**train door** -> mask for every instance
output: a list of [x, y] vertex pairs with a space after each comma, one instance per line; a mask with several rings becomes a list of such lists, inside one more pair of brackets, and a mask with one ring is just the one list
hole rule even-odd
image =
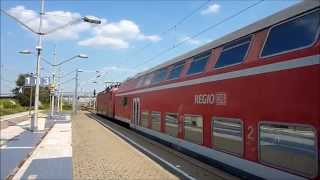
[[139, 98], [133, 98], [133, 104], [132, 109], [133, 107], [132, 114], [133, 112], [132, 117], [133, 117], [132, 122], [133, 126], [135, 127], [139, 125], [140, 125], [140, 102]]

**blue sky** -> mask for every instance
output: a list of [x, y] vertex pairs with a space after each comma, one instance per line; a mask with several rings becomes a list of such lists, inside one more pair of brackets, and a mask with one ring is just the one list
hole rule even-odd
[[[259, 1], [257, 0], [223, 0], [201, 1], [181, 0], [171, 1], [167, 0], [141, 1], [93, 1], [85, 0], [79, 1], [45, 0], [45, 8], [47, 13], [45, 23], [45, 31], [86, 15], [92, 15], [103, 19], [102, 25], [97, 26], [81, 23], [66, 28], [45, 38], [43, 46], [43, 53], [45, 58], [53, 62], [53, 51], [56, 46], [58, 62], [80, 53], [88, 54], [88, 59], [78, 59], [60, 66], [62, 74], [66, 74], [78, 68], [91, 71], [96, 70], [103, 72], [101, 77], [95, 80], [96, 72], [86, 72], [80, 73], [80, 90], [92, 92], [94, 87], [99, 91], [103, 90], [104, 81], [121, 81], [137, 73], [154, 66], [220, 37], [299, 2], [295, 0], [266, 0], [238, 16], [208, 31], [195, 39], [188, 40], [182, 45], [167, 53], [146, 62], [155, 55], [173, 45], [184, 40], [209, 26], [218, 22]], [[37, 37], [5, 15], [1, 13], [1, 93], [9, 92], [14, 86], [14, 81], [20, 73], [34, 72], [36, 57], [18, 54], [20, 50], [29, 49], [34, 51], [37, 41]], [[3, 0], [0, 7], [26, 23], [33, 28], [37, 28], [37, 15], [40, 5], [38, 0], [28, 1], [24, 0], [16, 1]], [[160, 34], [201, 6], [202, 7], [182, 23], [165, 34]], [[74, 80], [63, 85], [63, 91], [72, 91], [74, 87]], [[42, 63], [43, 70], [42, 75], [50, 75], [52, 69], [49, 65]], [[61, 77], [61, 82], [72, 78], [72, 76]], [[148, 48], [140, 51], [147, 44]], [[97, 80], [97, 85], [91, 82]]]

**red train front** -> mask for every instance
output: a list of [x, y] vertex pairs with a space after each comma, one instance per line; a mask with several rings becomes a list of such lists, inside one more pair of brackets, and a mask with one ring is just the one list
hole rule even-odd
[[118, 89], [118, 86], [120, 85], [113, 85], [112, 86], [108, 86], [105, 90], [97, 94], [96, 103], [96, 113], [107, 117], [114, 118], [115, 110], [115, 93]]
[[[319, 1], [306, 1], [262, 20], [212, 42], [140, 74], [123, 83], [114, 95], [99, 94], [97, 98], [98, 106], [98, 111], [125, 122], [142, 132], [168, 142], [180, 148], [209, 159], [217, 163], [221, 163], [257, 177], [268, 179], [288, 179], [319, 178], [319, 166], [320, 88], [320, 43], [319, 39], [320, 27], [320, 18]], [[115, 113], [111, 114], [110, 109], [114, 102]], [[110, 101], [99, 100], [103, 96]], [[112, 103], [107, 105], [102, 103]]]

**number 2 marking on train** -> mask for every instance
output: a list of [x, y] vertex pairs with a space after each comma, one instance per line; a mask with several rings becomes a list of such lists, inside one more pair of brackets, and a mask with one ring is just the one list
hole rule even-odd
[[251, 126], [249, 126], [248, 129], [248, 137], [246, 137], [250, 140], [254, 140], [254, 128]]

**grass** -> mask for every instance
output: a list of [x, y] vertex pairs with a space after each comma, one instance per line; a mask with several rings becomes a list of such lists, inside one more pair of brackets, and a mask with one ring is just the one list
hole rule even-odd
[[[18, 101], [14, 99], [0, 99], [0, 116], [2, 116], [16, 113], [28, 111], [29, 109], [29, 107], [25, 107], [20, 105]], [[46, 110], [43, 112], [46, 112], [50, 108], [49, 104], [41, 104], [43, 105], [39, 107], [39, 110]]]
[[16, 113], [21, 112], [27, 111], [28, 109], [28, 108], [21, 106], [16, 100], [12, 99], [0, 99], [0, 116], [2, 116]]
[[63, 111], [67, 111], [68, 112], [72, 110], [72, 104], [64, 103], [63, 104]]

